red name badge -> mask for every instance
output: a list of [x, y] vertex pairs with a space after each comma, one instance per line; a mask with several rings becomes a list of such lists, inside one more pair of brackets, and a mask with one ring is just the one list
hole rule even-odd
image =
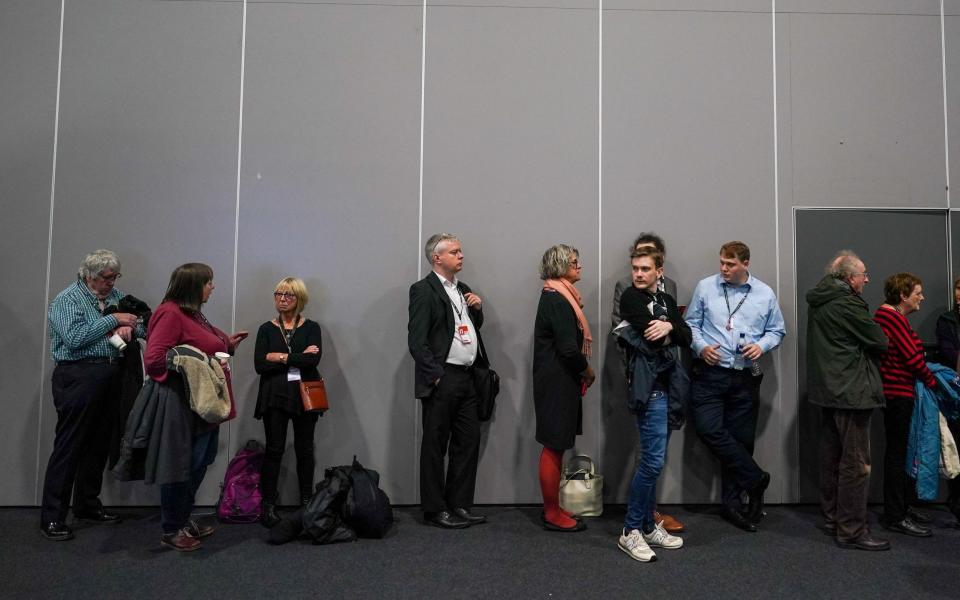
[[468, 345], [471, 343], [469, 335], [469, 326], [466, 324], [462, 324], [457, 327], [457, 334], [461, 343], [464, 345]]

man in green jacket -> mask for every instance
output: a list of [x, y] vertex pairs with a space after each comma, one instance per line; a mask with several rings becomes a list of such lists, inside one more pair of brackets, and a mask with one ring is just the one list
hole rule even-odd
[[870, 469], [870, 420], [873, 409], [885, 405], [879, 368], [879, 356], [887, 349], [888, 341], [881, 328], [872, 320], [867, 303], [860, 297], [864, 286], [869, 280], [864, 263], [851, 251], [840, 251], [828, 265], [826, 276], [805, 296], [808, 303], [807, 349], [808, 401], [821, 407], [820, 477], [821, 508], [825, 518], [825, 533], [834, 536], [840, 548], [870, 550], [889, 550], [889, 542], [871, 536], [867, 520], [867, 503]]

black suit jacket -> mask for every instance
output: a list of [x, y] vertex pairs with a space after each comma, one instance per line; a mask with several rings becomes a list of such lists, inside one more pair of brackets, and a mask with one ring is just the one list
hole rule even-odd
[[[438, 276], [432, 271], [427, 276], [410, 287], [409, 295], [408, 346], [415, 363], [415, 394], [418, 399], [430, 396], [435, 388], [433, 382], [444, 375], [444, 367], [455, 333], [455, 320], [452, 304]], [[469, 316], [476, 330], [476, 335], [479, 347], [475, 366], [489, 366], [480, 332], [483, 321], [482, 309], [469, 307]], [[467, 285], [459, 280], [458, 287], [464, 295], [472, 291]]]

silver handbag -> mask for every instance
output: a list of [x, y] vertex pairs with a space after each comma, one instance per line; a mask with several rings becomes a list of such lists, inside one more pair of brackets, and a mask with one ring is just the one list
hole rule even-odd
[[596, 473], [595, 466], [591, 458], [585, 455], [575, 455], [567, 462], [564, 468], [560, 484], [560, 504], [562, 508], [576, 516], [585, 516], [589, 517], [600, 516], [603, 511], [603, 499], [602, 495], [603, 481], [603, 476]]

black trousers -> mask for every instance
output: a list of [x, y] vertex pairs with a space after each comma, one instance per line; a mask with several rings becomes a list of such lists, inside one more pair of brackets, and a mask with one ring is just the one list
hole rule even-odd
[[906, 517], [908, 507], [916, 502], [916, 481], [907, 476], [906, 470], [906, 456], [914, 404], [912, 399], [897, 397], [887, 397], [884, 412], [885, 441], [886, 445], [884, 457], [884, 521], [891, 523], [898, 523]]
[[298, 502], [304, 498], [312, 498], [315, 467], [314, 444], [314, 434], [318, 417], [318, 413], [306, 413], [294, 415], [281, 409], [268, 409], [262, 414], [265, 436], [265, 454], [261, 469], [261, 491], [265, 502], [276, 504], [278, 500], [278, 482], [281, 463], [286, 446], [288, 423], [292, 422], [294, 435], [294, 449], [296, 457], [296, 466], [300, 495]]
[[52, 375], [52, 390], [54, 403], [58, 416], [53, 450], [49, 458], [44, 481], [41, 511], [41, 526], [53, 521], [65, 521], [72, 497], [74, 513], [94, 512], [102, 507], [99, 497], [105, 467], [109, 452], [111, 418], [110, 412], [117, 409], [120, 375], [118, 365], [104, 364], [75, 363], [56, 365]]
[[[960, 476], [948, 481], [948, 490], [947, 507], [958, 520], [960, 520]], [[955, 441], [960, 439], [960, 423], [954, 422], [947, 422]]]
[[694, 367], [691, 389], [691, 400], [697, 434], [721, 463], [721, 485], [722, 501], [725, 506], [735, 509], [741, 509], [741, 493], [755, 486], [764, 473], [753, 458], [759, 391], [762, 376], [752, 376], [749, 369], [737, 370], [707, 365], [699, 360]]
[[[445, 364], [445, 373], [431, 396], [421, 399], [423, 432], [420, 460], [420, 483], [422, 508], [426, 512], [436, 512], [456, 508], [471, 508], [473, 503], [479, 453], [480, 427], [477, 411], [477, 396], [470, 369]], [[449, 453], [448, 466], [444, 477], [444, 457]]]

